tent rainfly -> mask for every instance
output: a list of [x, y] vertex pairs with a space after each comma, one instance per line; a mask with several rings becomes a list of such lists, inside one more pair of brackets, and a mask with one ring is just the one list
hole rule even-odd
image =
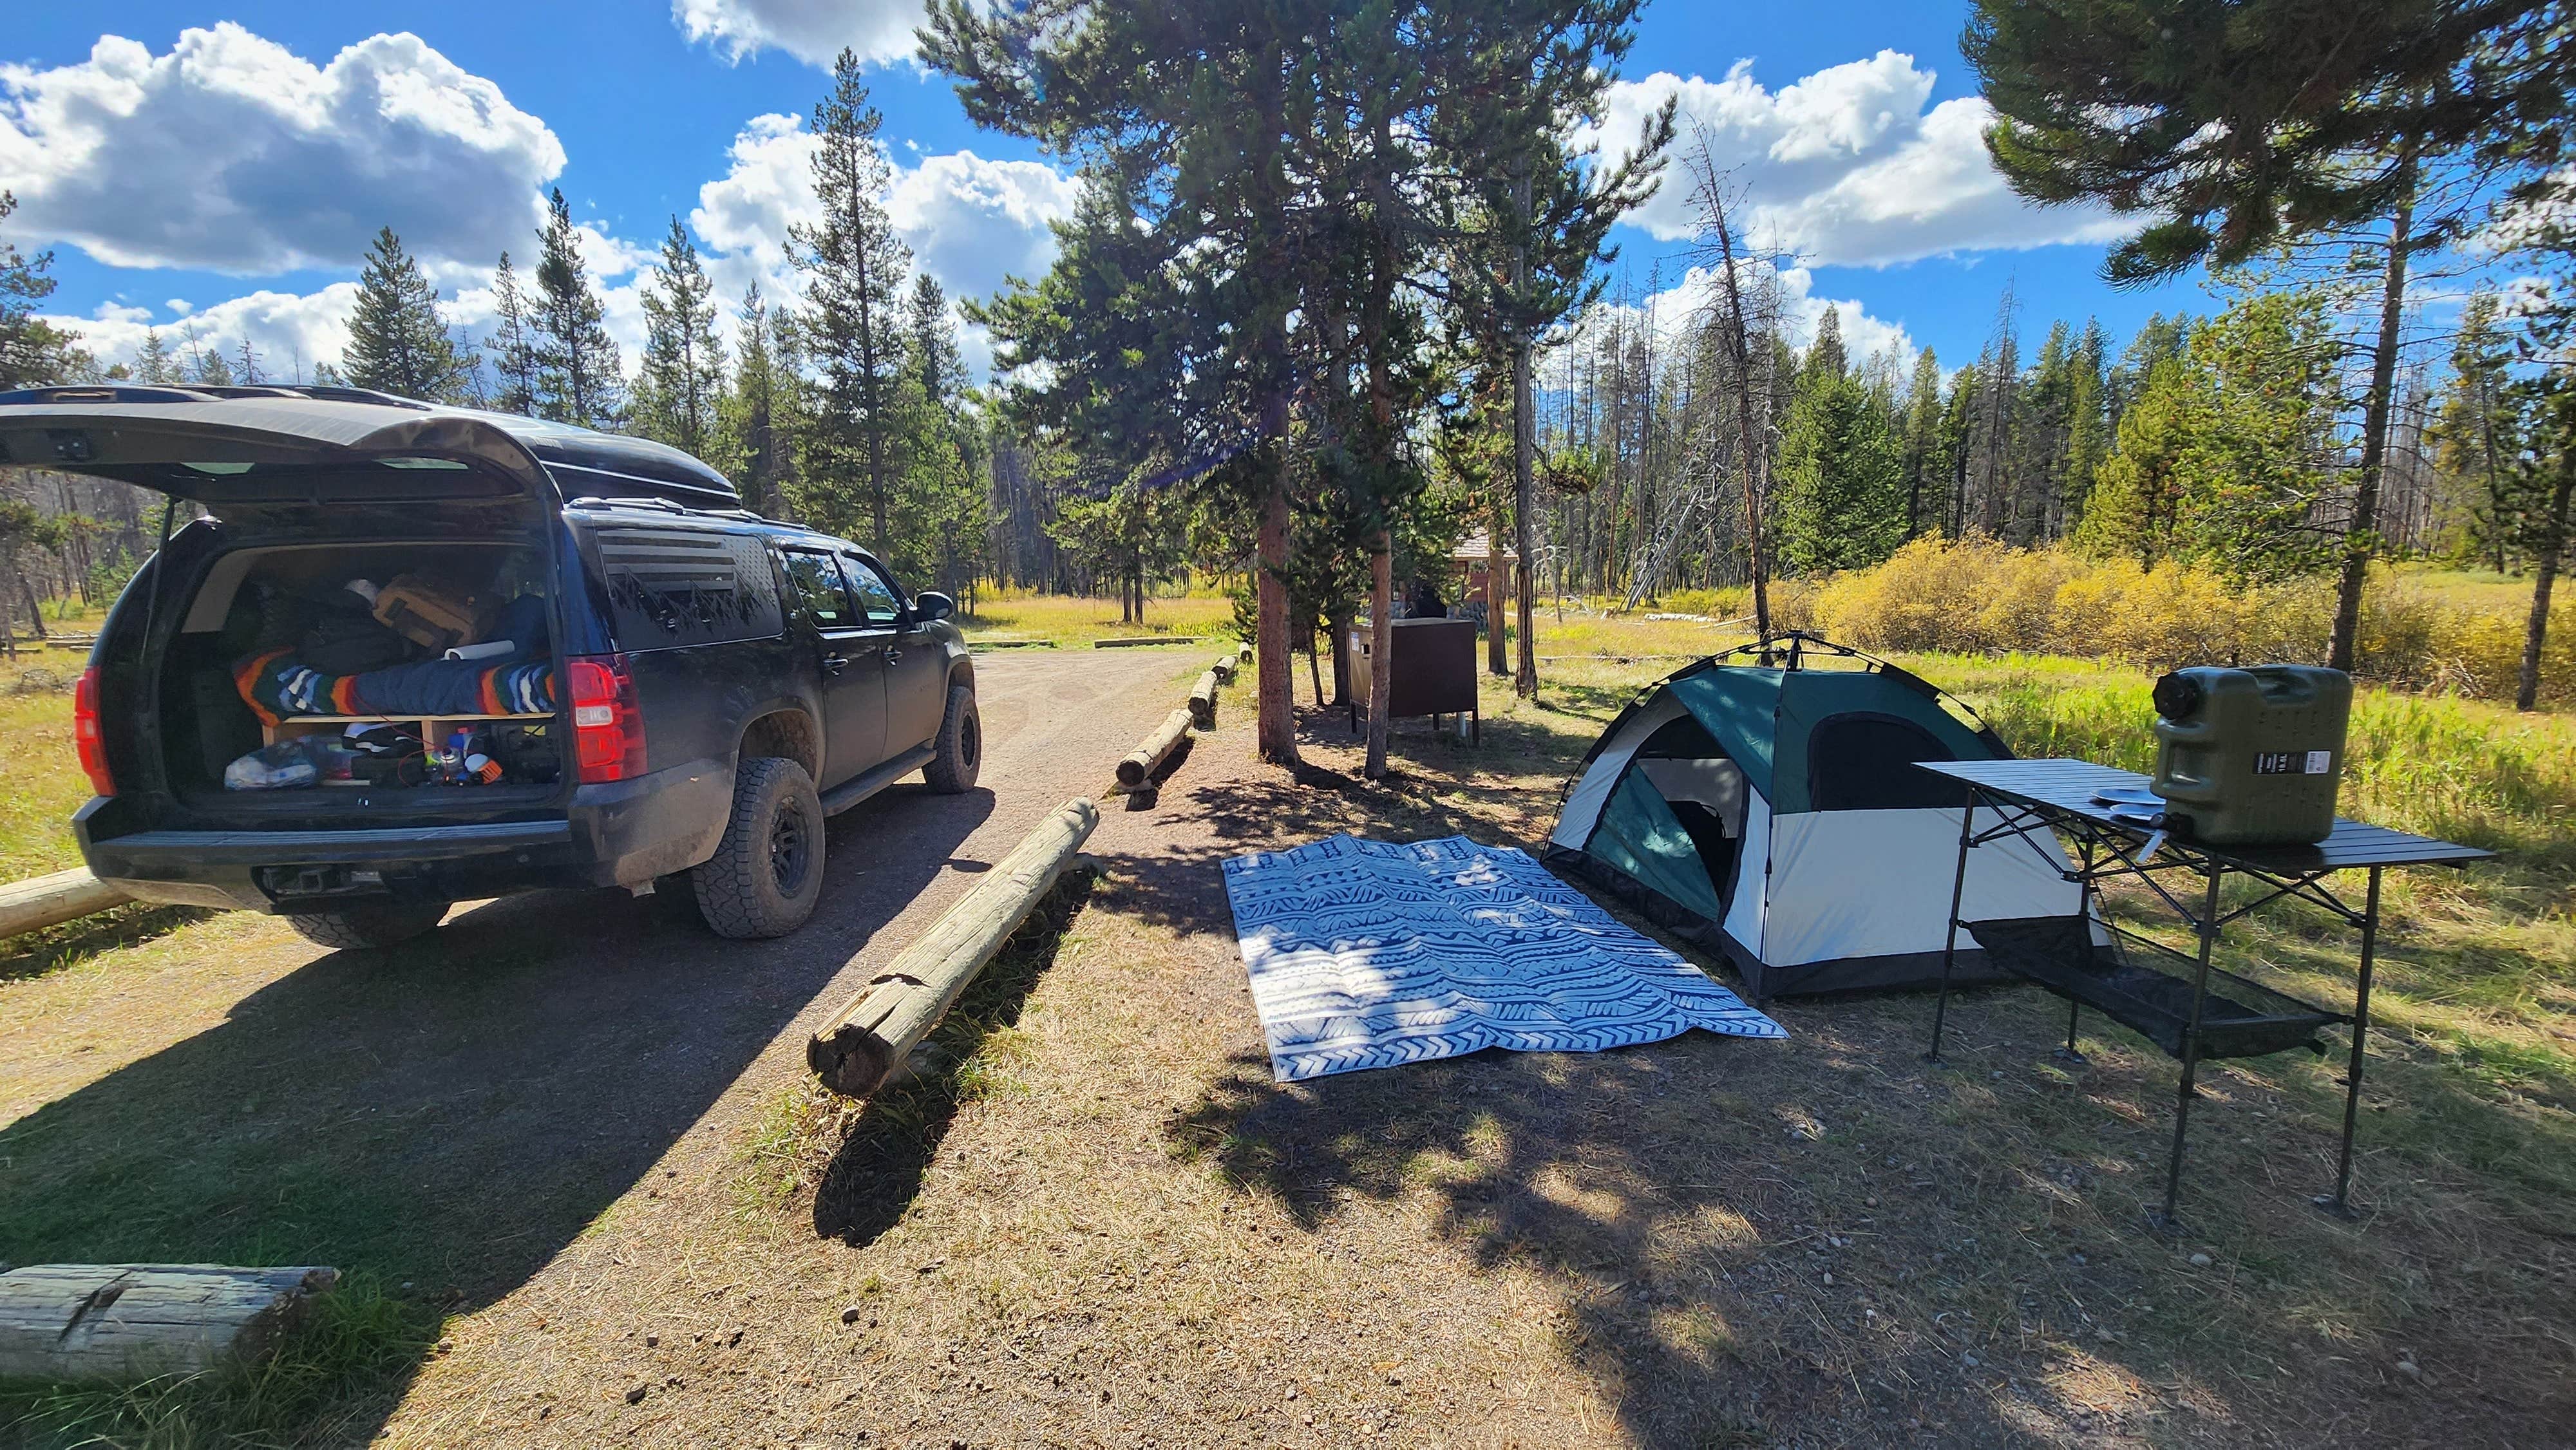
[[[1935, 985], [1941, 974], [1964, 802], [1957, 783], [1915, 768], [1915, 762], [2009, 758], [2010, 750], [1964, 706], [1905, 670], [1838, 645], [1796, 634], [1698, 661], [1650, 686], [1606, 729], [1569, 789], [1545, 859], [1610, 889], [1667, 930], [1721, 952], [1740, 969], [1756, 1003], [1781, 995]], [[2002, 838], [1970, 850], [1960, 887], [1962, 920], [2073, 916], [2084, 910], [2079, 890], [2031, 847], [2056, 844], [2043, 836]], [[2001, 979], [1962, 932], [1953, 981]], [[2000, 824], [1992, 810], [1979, 811], [1978, 829]]]

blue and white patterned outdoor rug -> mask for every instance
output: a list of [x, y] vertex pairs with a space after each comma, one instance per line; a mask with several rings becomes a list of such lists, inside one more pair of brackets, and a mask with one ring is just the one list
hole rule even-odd
[[1529, 1051], [1590, 1051], [1667, 1039], [1695, 1027], [1726, 1035], [1781, 1039], [1786, 1030], [1676, 954], [1626, 927], [1520, 850], [1482, 846], [1462, 836], [1405, 845], [1340, 835], [1285, 851], [1248, 854], [1224, 862], [1226, 885], [1277, 1081], [1289, 1081], [1461, 1055], [1492, 1047]]

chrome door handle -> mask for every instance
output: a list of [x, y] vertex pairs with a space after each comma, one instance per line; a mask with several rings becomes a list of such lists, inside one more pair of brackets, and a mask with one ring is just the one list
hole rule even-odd
[[848, 659], [838, 654], [831, 654], [824, 657], [821, 662], [825, 670], [829, 673], [837, 675], [845, 671], [850, 662]]

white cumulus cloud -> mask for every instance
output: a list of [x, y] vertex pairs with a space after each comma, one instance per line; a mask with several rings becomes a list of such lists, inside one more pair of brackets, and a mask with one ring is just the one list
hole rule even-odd
[[[970, 151], [922, 156], [914, 167], [895, 166], [885, 204], [890, 221], [921, 269], [938, 280], [953, 300], [991, 295], [1012, 275], [1035, 281], [1052, 264], [1058, 247], [1049, 223], [1072, 213], [1079, 183], [1041, 163], [985, 159]], [[790, 226], [815, 221], [820, 213], [810, 179], [816, 139], [794, 115], [769, 114], [747, 121], [730, 148], [727, 175], [704, 184], [688, 223], [714, 253], [709, 270], [728, 297], [738, 297], [746, 283], [758, 281], [773, 300], [794, 296], [795, 280], [786, 258]], [[988, 370], [991, 346], [981, 327], [961, 326], [961, 342], [970, 370]]]
[[115, 35], [100, 38], [86, 61], [60, 67], [0, 66], [0, 184], [17, 192], [21, 235], [74, 245], [110, 265], [188, 267], [266, 276], [310, 266], [352, 267], [379, 226], [391, 225], [423, 257], [487, 261], [504, 246], [523, 247], [537, 218], [537, 189], [564, 169], [564, 148], [543, 121], [513, 106], [494, 82], [466, 72], [414, 35], [382, 33], [352, 45], [320, 67], [234, 23], [185, 31], [167, 55]]
[[903, 58], [915, 52], [914, 32], [926, 17], [922, 0], [672, 0], [671, 16], [690, 41], [708, 43], [734, 62], [769, 49], [781, 50], [811, 65], [829, 68], [842, 48], [851, 48], [862, 62], [877, 63]]
[[[914, 167], [895, 166], [884, 203], [891, 224], [922, 267], [953, 295], [981, 297], [998, 290], [1008, 275], [1034, 280], [1052, 263], [1057, 247], [1049, 223], [1072, 213], [1079, 183], [1042, 163], [988, 159], [964, 151], [922, 157]], [[795, 116], [771, 114], [748, 121], [730, 147], [728, 174], [703, 186], [689, 223], [711, 248], [773, 269], [783, 263], [790, 227], [820, 216], [811, 181], [816, 139]]]
[[985, 160], [968, 150], [923, 158], [918, 168], [899, 172], [887, 203], [890, 219], [921, 265], [953, 294], [982, 297], [999, 290], [1009, 275], [1035, 281], [1053, 264], [1058, 245], [1049, 223], [1072, 214], [1080, 190], [1076, 181], [1038, 162]]
[[221, 353], [238, 374], [243, 341], [248, 340], [264, 380], [311, 382], [317, 362], [336, 362], [348, 341], [347, 322], [358, 294], [355, 282], [336, 282], [307, 295], [264, 289], [202, 307], [186, 308], [171, 303], [172, 319], [155, 323], [149, 309], [105, 302], [90, 318], [57, 317], [46, 320], [80, 335], [80, 343], [104, 365], [133, 360], [156, 325], [164, 348], [183, 365], [190, 349]]
[[[1749, 62], [1740, 62], [1719, 82], [1662, 72], [1613, 85], [1598, 138], [1609, 155], [1631, 146], [1642, 120], [1671, 98], [1679, 101], [1675, 154], [1695, 149], [1702, 135], [1742, 196], [1747, 234], [1808, 264], [1880, 266], [1957, 252], [2113, 241], [2134, 226], [2095, 207], [2040, 208], [2013, 194], [1983, 149], [1982, 134], [1994, 115], [1981, 97], [1956, 98], [1926, 108], [1937, 76], [1903, 53], [1884, 49], [1871, 58], [1818, 71], [1774, 93], [1753, 79]], [[1682, 166], [1668, 161], [1660, 191], [1630, 219], [1663, 241], [1693, 234], [1691, 187]]]

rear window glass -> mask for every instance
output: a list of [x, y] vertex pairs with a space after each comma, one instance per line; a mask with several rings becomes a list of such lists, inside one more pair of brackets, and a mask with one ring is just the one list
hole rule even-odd
[[597, 529], [595, 537], [618, 644], [628, 650], [708, 644], [777, 636], [784, 628], [770, 560], [759, 539], [715, 532], [612, 527]]

